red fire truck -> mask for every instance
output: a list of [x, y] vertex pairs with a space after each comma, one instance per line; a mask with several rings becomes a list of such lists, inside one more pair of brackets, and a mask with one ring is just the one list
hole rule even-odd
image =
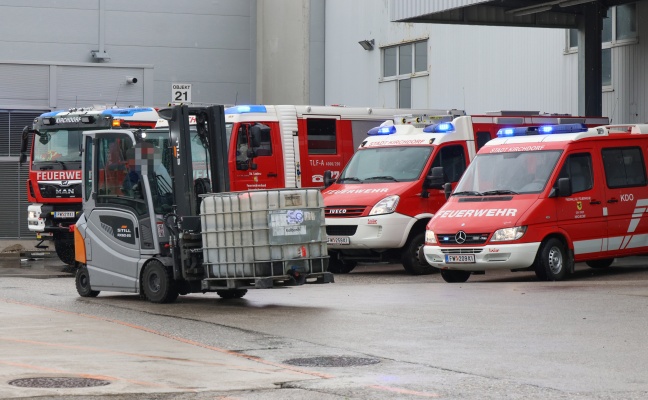
[[158, 120], [156, 109], [145, 107], [114, 108], [98, 107], [90, 107], [44, 113], [35, 119], [32, 127], [27, 127], [23, 130], [20, 163], [30, 159], [29, 177], [27, 181], [28, 211], [28, 229], [35, 233], [38, 240], [52, 240], [57, 254], [62, 261], [68, 264], [74, 264], [73, 235], [69, 228], [74, 225], [81, 211], [81, 131], [129, 127], [153, 128]]
[[368, 130], [387, 120], [392, 120], [397, 116], [417, 114], [464, 116], [464, 111], [453, 110], [387, 109], [359, 107], [275, 105], [241, 105], [225, 109], [226, 126], [230, 147], [230, 182], [232, 191], [294, 187], [322, 187], [324, 170], [331, 170], [333, 178], [337, 177], [366, 135]]
[[441, 167], [446, 179], [454, 187], [479, 149], [496, 136], [501, 128], [516, 126], [535, 126], [554, 123], [580, 123], [595, 126], [607, 123], [608, 118], [591, 118], [531, 113], [500, 112], [487, 115], [460, 116], [454, 119], [427, 120], [421, 117], [413, 117], [404, 124], [387, 124], [370, 132], [336, 181], [326, 179], [328, 187], [323, 190], [330, 260], [329, 271], [336, 273], [348, 273], [360, 262], [399, 262], [410, 274], [426, 274], [437, 271], [418, 254], [424, 243], [426, 225], [446, 200], [444, 191], [440, 186], [432, 185], [428, 176], [433, 167]]

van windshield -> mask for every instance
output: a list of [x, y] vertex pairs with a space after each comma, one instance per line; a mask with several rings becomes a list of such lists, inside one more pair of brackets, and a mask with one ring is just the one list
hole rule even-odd
[[414, 181], [419, 179], [428, 160], [432, 151], [432, 147], [415, 147], [389, 147], [361, 149], [355, 153], [345, 168], [338, 180], [339, 183], [361, 183]]
[[539, 193], [544, 189], [562, 151], [557, 149], [549, 151], [512, 152], [479, 154], [469, 166], [454, 191], [452, 195], [478, 195]]

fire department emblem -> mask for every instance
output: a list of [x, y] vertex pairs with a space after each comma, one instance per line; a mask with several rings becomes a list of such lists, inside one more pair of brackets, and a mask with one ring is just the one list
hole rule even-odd
[[582, 210], [582, 203], [581, 201], [577, 201], [576, 206], [577, 206], [577, 210], [580, 211]]

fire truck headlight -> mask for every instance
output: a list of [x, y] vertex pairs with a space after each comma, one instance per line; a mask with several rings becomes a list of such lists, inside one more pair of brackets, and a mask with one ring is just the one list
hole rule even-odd
[[503, 228], [496, 231], [491, 239], [491, 242], [510, 241], [517, 240], [521, 238], [526, 232], [527, 226], [519, 226], [517, 227], [507, 228]]
[[425, 244], [436, 244], [436, 238], [434, 232], [430, 230], [426, 230], [425, 235]]
[[28, 214], [28, 218], [31, 219], [37, 219], [38, 217], [34, 211], [29, 211]]
[[400, 197], [397, 195], [392, 195], [384, 198], [377, 203], [372, 209], [369, 214], [370, 215], [388, 214], [394, 212], [398, 204]]

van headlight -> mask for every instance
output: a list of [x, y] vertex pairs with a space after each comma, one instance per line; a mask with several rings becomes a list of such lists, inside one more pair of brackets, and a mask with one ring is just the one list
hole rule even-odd
[[436, 238], [434, 232], [430, 230], [426, 230], [425, 233], [425, 243], [428, 244], [436, 244]]
[[400, 198], [398, 195], [392, 195], [384, 198], [377, 203], [372, 209], [369, 214], [370, 215], [386, 214], [393, 213], [396, 208]]
[[491, 242], [511, 241], [520, 239], [526, 232], [527, 226], [520, 226], [516, 227], [508, 228], [503, 228], [496, 231], [491, 238]]

